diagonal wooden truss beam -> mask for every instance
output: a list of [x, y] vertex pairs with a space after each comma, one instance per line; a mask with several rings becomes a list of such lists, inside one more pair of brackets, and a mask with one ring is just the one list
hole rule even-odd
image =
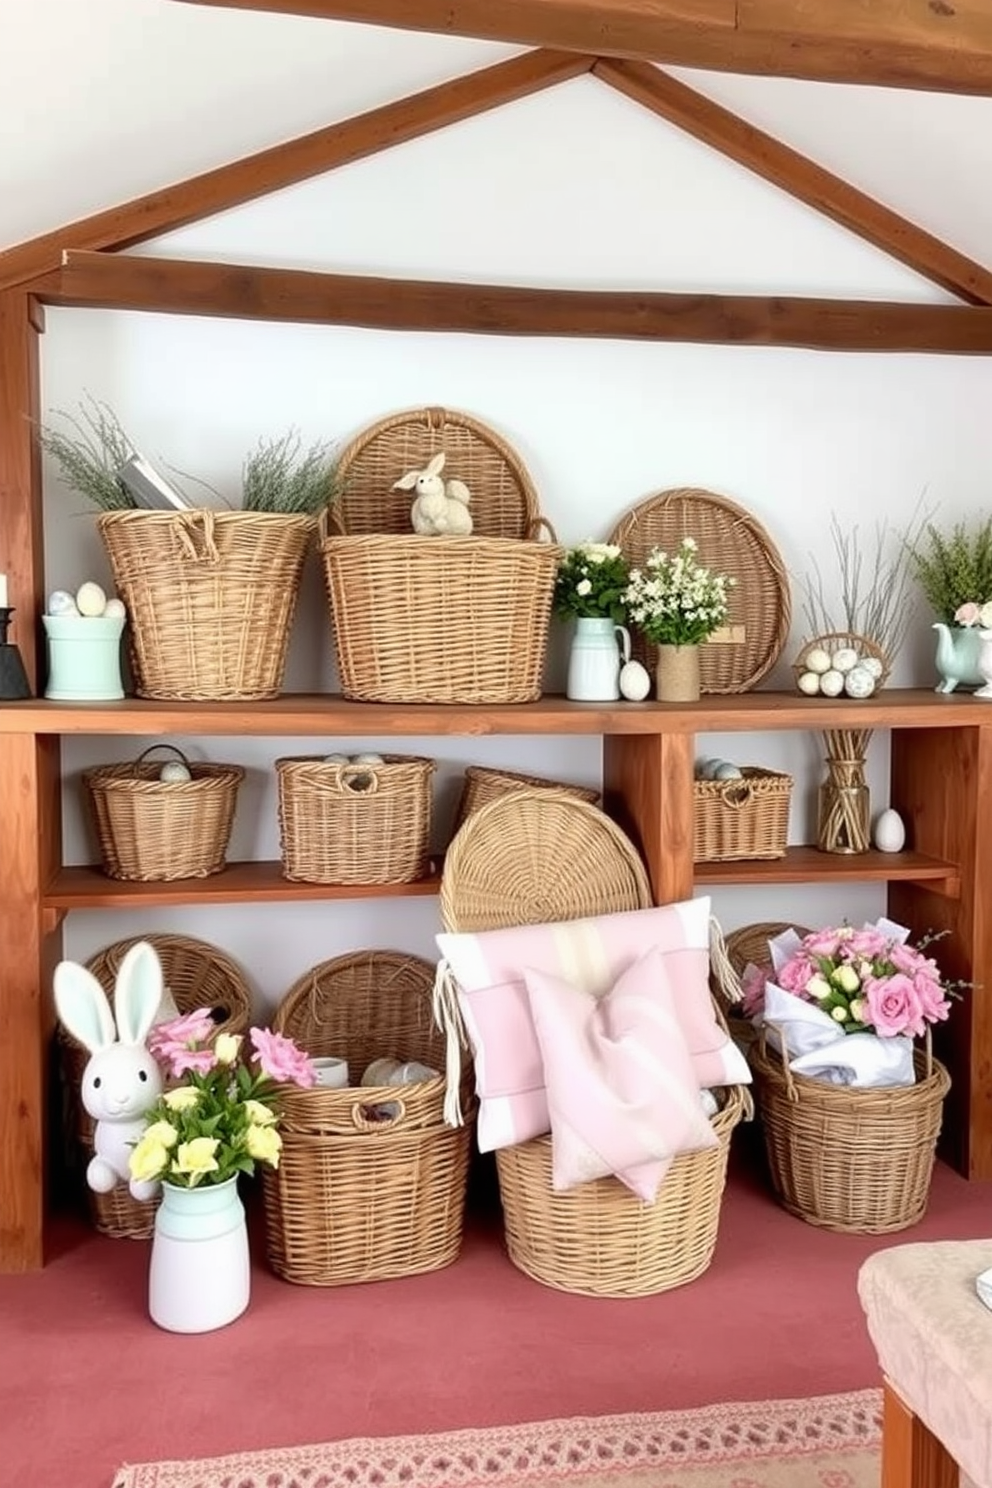
[[223, 8], [261, 10], [638, 59], [723, 71], [984, 95], [992, 95], [992, 9], [986, 0], [779, 0], [193, 0]]
[[66, 244], [96, 250], [123, 250], [207, 217], [503, 105], [590, 71], [594, 58], [571, 53], [534, 51], [452, 80], [178, 183], [0, 252], [0, 290], [25, 283], [58, 267]]
[[992, 304], [992, 272], [789, 147], [649, 63], [600, 58], [593, 68], [593, 75], [641, 105], [833, 220], [921, 275], [972, 304]]
[[992, 353], [992, 308], [793, 298], [557, 290], [338, 275], [304, 271], [68, 251], [57, 289], [41, 298], [68, 305], [428, 332], [439, 331], [507, 335], [577, 337], [793, 347], [839, 351]]

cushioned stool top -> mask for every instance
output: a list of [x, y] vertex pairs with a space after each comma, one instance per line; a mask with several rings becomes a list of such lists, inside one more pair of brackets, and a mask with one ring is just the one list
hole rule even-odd
[[859, 1270], [858, 1291], [882, 1370], [904, 1400], [980, 1488], [992, 1488], [992, 1312], [979, 1300], [974, 1286], [977, 1275], [992, 1265], [992, 1240], [908, 1244], [887, 1248], [870, 1257]]

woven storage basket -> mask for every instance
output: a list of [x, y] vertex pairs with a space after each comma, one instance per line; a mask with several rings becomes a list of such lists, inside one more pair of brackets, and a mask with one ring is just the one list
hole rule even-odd
[[417, 1060], [440, 1071], [438, 1078], [398, 1087], [287, 1089], [280, 1096], [283, 1144], [279, 1168], [263, 1173], [268, 1258], [274, 1271], [288, 1281], [312, 1285], [334, 1285], [397, 1277], [441, 1268], [455, 1261], [460, 1250], [473, 1121], [469, 1099], [466, 1125], [452, 1128], [443, 1122], [445, 1043], [431, 1016], [435, 965], [419, 958], [388, 951], [368, 951], [324, 962], [295, 982], [278, 1009], [272, 1025], [315, 1056], [334, 1055], [348, 1060], [350, 1077], [356, 1086], [365, 1068], [378, 1057]]
[[[608, 541], [620, 545], [632, 565], [641, 566], [654, 546], [671, 552], [686, 535], [697, 540], [700, 561], [716, 572], [732, 576], [736, 581], [729, 591], [726, 637], [710, 639], [699, 651], [701, 686], [704, 693], [740, 693], [753, 687], [772, 669], [787, 641], [791, 617], [791, 598], [788, 577], [780, 555], [767, 532], [750, 513], [734, 502], [704, 490], [681, 488], [663, 491], [635, 506], [614, 529]], [[632, 653], [654, 673], [654, 650], [637, 631], [632, 632]]]
[[916, 1085], [873, 1089], [851, 1089], [793, 1074], [776, 1051], [760, 1038], [749, 1051], [772, 1185], [783, 1207], [809, 1224], [837, 1232], [883, 1234], [906, 1229], [923, 1218], [927, 1205], [944, 1098], [951, 1084], [946, 1068], [933, 1058], [928, 1037], [925, 1050], [915, 1050]]
[[790, 801], [793, 781], [789, 775], [753, 767], [743, 767], [741, 779], [722, 781], [694, 780], [694, 862], [707, 862], [780, 858], [786, 853]]
[[[153, 745], [130, 763], [101, 766], [82, 774], [105, 872], [117, 880], [168, 881], [209, 876], [224, 869], [239, 787], [245, 773], [240, 766], [192, 762], [174, 745]], [[147, 757], [158, 749], [168, 749], [186, 765], [192, 777], [188, 782], [163, 782], [158, 778], [162, 760], [150, 761]]]
[[[718, 1147], [679, 1155], [672, 1164], [653, 1204], [645, 1205], [615, 1178], [605, 1178], [556, 1194], [551, 1181], [551, 1138], [546, 1136], [499, 1150], [496, 1157], [509, 1257], [516, 1267], [537, 1280], [564, 1291], [603, 1296], [638, 1296], [666, 1290], [694, 1279], [709, 1265], [716, 1243], [731, 1131], [744, 1114], [750, 1114], [750, 1095], [732, 1087], [714, 1121]], [[442, 919], [447, 930], [466, 931], [563, 920], [647, 908], [653, 903], [647, 876], [635, 848], [600, 809], [557, 791], [517, 791], [491, 802], [468, 817], [445, 859], [441, 895]]]
[[138, 696], [160, 699], [219, 700], [263, 700], [280, 694], [303, 562], [315, 523], [308, 515], [199, 510], [184, 512], [118, 511], [102, 514], [97, 525], [108, 554], [116, 588], [128, 610], [132, 668]]
[[[205, 1006], [215, 1009], [216, 1033], [244, 1034], [251, 1021], [251, 993], [242, 972], [226, 954], [207, 942], [190, 937], [166, 934], [149, 934], [113, 942], [85, 963], [101, 985], [113, 1007], [115, 979], [128, 949], [141, 939], [155, 947], [162, 965], [165, 985], [182, 1014]], [[97, 1231], [120, 1238], [146, 1239], [152, 1234], [156, 1202], [134, 1200], [125, 1183], [120, 1183], [105, 1195], [86, 1189], [91, 1217]], [[77, 1142], [83, 1169], [93, 1154], [94, 1123], [82, 1106], [79, 1092], [89, 1053], [61, 1024], [57, 1024], [57, 1037], [72, 1138]]]
[[[367, 429], [343, 452], [338, 468], [344, 491], [327, 517], [337, 535], [323, 534], [320, 544], [343, 695], [359, 701], [491, 704], [529, 702], [540, 698], [555, 578], [562, 549], [554, 542], [536, 541], [541, 527], [533, 486], [518, 456], [491, 430], [473, 418], [441, 409], [423, 409], [392, 416]], [[410, 534], [410, 493], [392, 491], [393, 482], [443, 448], [449, 457], [444, 475], [464, 480], [471, 490], [474, 529], [471, 537], [426, 537]]]
[[485, 767], [470, 766], [465, 769], [464, 783], [452, 835], [460, 828], [466, 818], [474, 811], [511, 791], [522, 789], [546, 789], [557, 790], [593, 805], [599, 803], [599, 792], [593, 789], [516, 772]]
[[[810, 932], [807, 928], [784, 921], [771, 921], [750, 923], [725, 934], [724, 945], [727, 958], [739, 981], [749, 964], [761, 969], [769, 969], [771, 962], [768, 942], [792, 927], [801, 938]], [[711, 986], [725, 1013], [729, 1029], [735, 1041], [748, 1055], [758, 1036], [755, 1028], [738, 1003], [728, 1002], [721, 995], [721, 988], [711, 978]]]
[[288, 879], [316, 883], [403, 883], [424, 877], [430, 868], [433, 760], [423, 758], [385, 755], [381, 765], [325, 763], [320, 757], [283, 758], [276, 761], [283, 873]]

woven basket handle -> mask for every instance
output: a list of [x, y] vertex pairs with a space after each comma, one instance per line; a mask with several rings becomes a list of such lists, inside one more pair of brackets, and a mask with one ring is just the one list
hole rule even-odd
[[769, 1054], [769, 1047], [767, 1039], [767, 1031], [770, 1026], [779, 1034], [779, 1047], [773, 1054], [781, 1058], [786, 1086], [787, 1096], [791, 1101], [798, 1102], [800, 1097], [788, 1060], [785, 1039], [781, 1029], [778, 1025], [763, 1023], [759, 1035], [759, 1045], [762, 1055], [767, 1058], [775, 1057]]
[[363, 1099], [354, 1103], [351, 1109], [352, 1122], [357, 1130], [363, 1132], [380, 1132], [394, 1129], [402, 1122], [406, 1114], [404, 1103], [391, 1095], [388, 1101], [381, 1102], [369, 1101], [367, 1091]]
[[219, 563], [219, 555], [214, 538], [214, 512], [208, 508], [174, 513], [173, 534], [178, 537], [181, 555], [195, 562], [207, 562], [214, 564]]
[[331, 535], [345, 535], [345, 530], [335, 502], [330, 502], [321, 509], [317, 517], [317, 536], [318, 544], [323, 544]]
[[192, 776], [192, 769], [189, 759], [179, 747], [169, 743], [164, 742], [151, 745], [141, 752], [133, 762], [132, 766], [136, 771], [140, 765], [145, 762], [148, 756], [159, 750], [171, 751], [185, 765]]
[[[525, 541], [537, 541], [546, 540], [552, 544], [558, 545], [558, 537], [552, 524], [544, 516], [538, 516], [529, 520], [525, 533]], [[548, 534], [546, 539], [542, 539], [542, 533]]]
[[750, 783], [745, 779], [732, 779], [721, 783], [720, 795], [722, 803], [733, 810], [739, 810], [749, 803], [753, 794], [753, 789]]
[[[337, 779], [339, 786], [348, 788], [350, 793], [356, 795], [372, 795], [379, 789], [379, 779], [374, 767], [365, 765], [353, 764], [335, 766]], [[360, 780], [365, 782], [360, 788], [356, 788], [356, 783]]]

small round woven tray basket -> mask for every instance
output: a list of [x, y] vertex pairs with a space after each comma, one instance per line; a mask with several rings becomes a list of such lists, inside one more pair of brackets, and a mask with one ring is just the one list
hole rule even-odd
[[[661, 491], [634, 507], [614, 529], [608, 541], [620, 545], [632, 565], [641, 567], [654, 546], [670, 552], [688, 535], [697, 541], [699, 560], [715, 572], [725, 574], [736, 580], [728, 595], [728, 618], [723, 632], [700, 647], [699, 657], [702, 692], [717, 694], [741, 693], [755, 686], [775, 665], [787, 640], [791, 617], [791, 595], [786, 568], [767, 531], [746, 509], [724, 497], [691, 487]], [[653, 672], [655, 654], [638, 632], [632, 631], [633, 654]]]
[[[389, 416], [366, 429], [343, 451], [337, 468], [343, 492], [329, 511], [320, 544], [343, 696], [359, 701], [494, 704], [536, 701], [541, 694], [555, 579], [562, 550], [554, 541], [537, 541], [546, 524], [539, 515], [533, 485], [520, 458], [496, 432], [467, 415], [439, 408], [425, 408]], [[424, 536], [411, 534], [411, 492], [392, 490], [395, 481], [442, 450], [447, 454], [444, 477], [461, 479], [471, 491], [472, 536]]]
[[559, 791], [594, 805], [599, 803], [599, 791], [589, 788], [522, 773], [481, 766], [468, 766], [465, 771], [463, 788], [452, 834], [456, 833], [468, 816], [491, 801], [517, 789], [547, 789]]
[[[115, 941], [93, 956], [85, 965], [101, 984], [113, 1008], [116, 977], [127, 951], [141, 939], [154, 946], [162, 965], [164, 982], [181, 1014], [208, 1006], [214, 1013], [216, 1033], [244, 1034], [251, 1022], [251, 992], [243, 973], [232, 959], [216, 947], [197, 938], [167, 934], [149, 934]], [[82, 1106], [79, 1092], [89, 1053], [59, 1022], [57, 1026], [57, 1042], [61, 1066], [67, 1139], [75, 1145], [83, 1172], [93, 1154], [94, 1123]], [[101, 1233], [120, 1238], [145, 1239], [152, 1235], [156, 1200], [137, 1201], [123, 1182], [108, 1193], [97, 1193], [85, 1187], [92, 1223]]]
[[[797, 684], [808, 669], [804, 664], [804, 658], [815, 649], [825, 650], [831, 657], [837, 652], [843, 650], [853, 650], [860, 659], [869, 659], [875, 669], [875, 688], [872, 696], [882, 689], [889, 677], [891, 668], [887, 655], [879, 645], [870, 639], [851, 631], [838, 631], [819, 635], [806, 641], [802, 646], [792, 666], [793, 675]], [[839, 694], [842, 699], [850, 701], [850, 695], [846, 692]]]
[[103, 513], [97, 523], [112, 569], [115, 586], [126, 607], [132, 668], [138, 695], [146, 698], [244, 701], [276, 698], [281, 689], [303, 563], [316, 524], [310, 516], [259, 512], [198, 510], [169, 512], [127, 510]]
[[381, 764], [329, 764], [320, 757], [284, 758], [276, 761], [283, 875], [290, 880], [319, 883], [362, 884], [412, 882], [428, 874], [433, 795], [434, 760], [410, 756], [385, 755]]
[[[496, 1151], [496, 1160], [509, 1258], [521, 1271], [547, 1286], [579, 1294], [622, 1297], [646, 1295], [686, 1284], [708, 1268], [716, 1244], [731, 1132], [750, 1107], [750, 1095], [731, 1087], [713, 1121], [718, 1146], [675, 1158], [653, 1204], [645, 1205], [615, 1178], [603, 1178], [560, 1194], [552, 1188], [551, 1137], [544, 1136]], [[561, 792], [521, 790], [489, 802], [467, 819], [447, 854], [442, 880], [441, 911], [446, 930], [465, 931], [566, 920], [647, 908], [653, 903], [648, 876], [633, 844], [600, 809]]]
[[882, 1234], [903, 1230], [919, 1222], [926, 1210], [944, 1099], [951, 1085], [947, 1069], [933, 1057], [929, 1043], [914, 1052], [916, 1083], [908, 1086], [854, 1089], [793, 1074], [776, 1050], [760, 1037], [749, 1050], [772, 1185], [784, 1209], [812, 1225], [836, 1232]]
[[[85, 772], [82, 777], [105, 872], [114, 879], [153, 882], [205, 877], [221, 871], [225, 866], [239, 788], [246, 772], [240, 766], [189, 761], [174, 745], [153, 745], [132, 762], [100, 766]], [[159, 777], [162, 759], [150, 760], [149, 755], [165, 748], [186, 765], [191, 777], [190, 781], [163, 782]]]
[[[284, 996], [272, 1026], [314, 1055], [347, 1059], [352, 1088], [286, 1089], [280, 1096], [282, 1150], [279, 1168], [263, 1172], [267, 1254], [272, 1269], [286, 1281], [315, 1286], [329, 1286], [391, 1278], [438, 1269], [454, 1262], [460, 1250], [474, 1116], [470, 1072], [463, 1079], [464, 1126], [444, 1124], [445, 1040], [433, 1021], [432, 1000], [435, 966], [424, 959], [395, 952], [371, 950], [327, 960], [302, 976]], [[438, 1077], [406, 1085], [358, 1087], [363, 1072], [375, 1059], [388, 1058], [420, 1062], [439, 1071]]]

